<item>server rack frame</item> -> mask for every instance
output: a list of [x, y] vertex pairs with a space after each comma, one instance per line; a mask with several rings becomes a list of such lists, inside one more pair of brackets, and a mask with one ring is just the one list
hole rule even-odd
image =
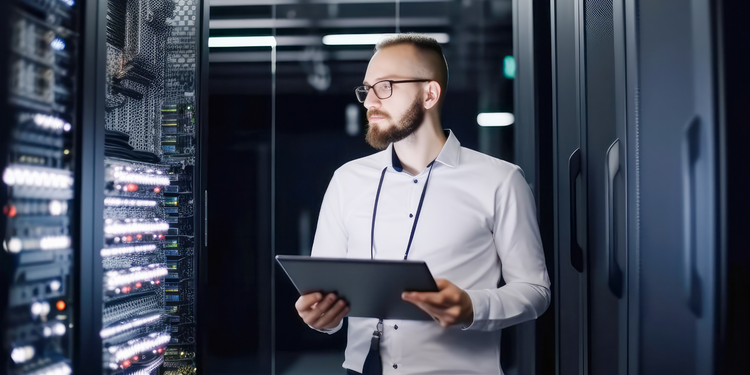
[[103, 242], [104, 182], [104, 126], [105, 114], [104, 109], [106, 78], [106, 22], [107, 0], [85, 0], [84, 22], [82, 26], [83, 46], [83, 56], [81, 60], [82, 82], [80, 108], [81, 119], [80, 130], [77, 134], [79, 149], [77, 160], [79, 168], [79, 182], [76, 187], [77, 215], [77, 233], [79, 244], [76, 260], [78, 267], [75, 283], [78, 297], [77, 315], [75, 321], [78, 331], [74, 344], [78, 349], [72, 363], [75, 373], [96, 374], [101, 372], [103, 367], [101, 351], [102, 340], [99, 334], [102, 327], [102, 316], [101, 312], [103, 287], [102, 282], [103, 278], [102, 259], [99, 250]]
[[[588, 374], [587, 287], [588, 269], [573, 261], [586, 259], [586, 234], [582, 224], [587, 222], [587, 189], [586, 185], [587, 171], [586, 164], [579, 162], [585, 158], [585, 101], [581, 100], [585, 92], [585, 57], [583, 49], [583, 32], [581, 22], [583, 10], [579, 0], [551, 0], [550, 9], [552, 77], [552, 125], [554, 226], [555, 270], [553, 285], [553, 297], [556, 319], [555, 332], [557, 357], [556, 374]], [[577, 160], [580, 165], [573, 181], [569, 179], [572, 163]], [[575, 345], [563, 344], [566, 339], [571, 340], [575, 335]], [[580, 179], [580, 188], [571, 191], [577, 184], [575, 180]], [[568, 220], [575, 211], [574, 221]], [[572, 196], [576, 198], [573, 206]]]
[[633, 0], [618, 0], [623, 3], [625, 68], [625, 107], [626, 111], [625, 133], [626, 145], [624, 149], [626, 166], [626, 206], [627, 276], [627, 296], [628, 300], [627, 319], [627, 374], [635, 375], [639, 374], [639, 362], [640, 290], [640, 215], [639, 198], [640, 194], [639, 153], [640, 128], [639, 109], [640, 104], [639, 87], [638, 56], [638, 29], [637, 2]]
[[[514, 55], [518, 65], [514, 86], [515, 106], [514, 111], [516, 118], [514, 135], [515, 139], [515, 161], [523, 170], [535, 197], [537, 216], [550, 280], [555, 280], [554, 211], [553, 193], [552, 90], [551, 20], [550, 16], [551, 0], [522, 1], [513, 0], [513, 19]], [[555, 366], [555, 339], [546, 332], [555, 332], [556, 314], [553, 302], [546, 312], [534, 321], [517, 326], [518, 339], [515, 363], [519, 374], [542, 374], [553, 373]], [[557, 298], [553, 293], [553, 301]]]
[[[103, 366], [101, 351], [102, 340], [99, 334], [102, 327], [103, 277], [102, 258], [99, 250], [104, 240], [104, 191], [105, 171], [104, 140], [106, 69], [106, 32], [107, 0], [81, 0], [85, 9], [81, 34], [83, 55], [79, 63], [82, 71], [81, 98], [79, 109], [81, 122], [76, 137], [79, 152], [76, 161], [80, 176], [74, 193], [78, 203], [76, 220], [78, 224], [76, 235], [80, 247], [75, 259], [78, 266], [74, 283], [78, 297], [77, 312], [74, 321], [79, 333], [74, 337], [74, 344], [77, 349], [73, 363], [74, 373], [93, 374], [101, 373]], [[199, 16], [197, 45], [196, 90], [199, 94], [196, 116], [199, 120], [196, 130], [197, 141], [195, 175], [201, 177], [193, 179], [195, 213], [194, 217], [195, 241], [202, 245], [196, 248], [195, 279], [196, 307], [196, 366], [200, 367], [204, 359], [205, 343], [202, 339], [205, 328], [197, 324], [206, 307], [200, 307], [199, 298], [206, 294], [199, 292], [205, 288], [205, 270], [206, 264], [205, 227], [204, 192], [206, 184], [206, 171], [201, 167], [206, 161], [208, 106], [208, 65], [209, 1], [199, 0]]]
[[210, 13], [210, 0], [200, 0], [199, 5], [200, 11], [199, 15], [200, 19], [197, 42], [198, 60], [197, 69], [199, 78], [196, 83], [196, 89], [199, 95], [196, 117], [198, 118], [199, 123], [196, 129], [196, 136], [198, 145], [196, 151], [196, 170], [195, 175], [200, 177], [194, 179], [194, 192], [197, 192], [194, 217], [195, 221], [196, 257], [195, 267], [196, 289], [196, 305], [195, 309], [196, 319], [196, 365], [199, 370], [205, 368], [206, 358], [208, 350], [206, 334], [208, 319], [205, 319], [206, 324], [201, 324], [203, 317], [207, 317], [208, 303], [202, 303], [203, 299], [208, 297], [208, 205], [208, 182], [207, 169], [201, 166], [208, 166], [209, 108], [209, 92], [208, 88], [209, 76], [209, 49], [208, 45]]

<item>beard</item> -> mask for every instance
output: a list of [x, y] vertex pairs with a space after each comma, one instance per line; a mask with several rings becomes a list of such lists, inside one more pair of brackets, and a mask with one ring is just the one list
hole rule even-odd
[[372, 115], [382, 116], [390, 125], [384, 130], [381, 129], [368, 123], [366, 138], [367, 143], [376, 149], [381, 150], [385, 149], [392, 143], [400, 141], [413, 134], [420, 126], [424, 119], [425, 110], [420, 101], [420, 97], [417, 97], [396, 125], [388, 114], [375, 110], [368, 110], [367, 115], [368, 120]]

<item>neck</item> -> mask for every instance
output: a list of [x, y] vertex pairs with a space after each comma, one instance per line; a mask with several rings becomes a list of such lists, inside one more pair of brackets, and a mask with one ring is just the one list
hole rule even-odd
[[392, 144], [404, 169], [412, 175], [416, 175], [425, 169], [427, 165], [437, 157], [442, 149], [447, 139], [439, 122], [433, 122], [426, 119], [416, 132], [408, 137], [400, 141]]

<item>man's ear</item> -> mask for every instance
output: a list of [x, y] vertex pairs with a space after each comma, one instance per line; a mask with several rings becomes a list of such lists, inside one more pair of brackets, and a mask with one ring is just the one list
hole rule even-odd
[[424, 103], [425, 109], [430, 109], [436, 106], [439, 101], [440, 97], [442, 91], [440, 86], [437, 81], [429, 81], [425, 89], [425, 101]]

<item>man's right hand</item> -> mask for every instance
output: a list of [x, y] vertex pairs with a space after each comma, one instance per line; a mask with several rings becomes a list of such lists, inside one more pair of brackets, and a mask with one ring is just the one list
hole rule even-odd
[[349, 311], [349, 308], [344, 300], [337, 297], [334, 293], [330, 293], [323, 298], [322, 293], [312, 293], [299, 297], [295, 305], [299, 315], [305, 323], [314, 328], [319, 330], [336, 328]]

